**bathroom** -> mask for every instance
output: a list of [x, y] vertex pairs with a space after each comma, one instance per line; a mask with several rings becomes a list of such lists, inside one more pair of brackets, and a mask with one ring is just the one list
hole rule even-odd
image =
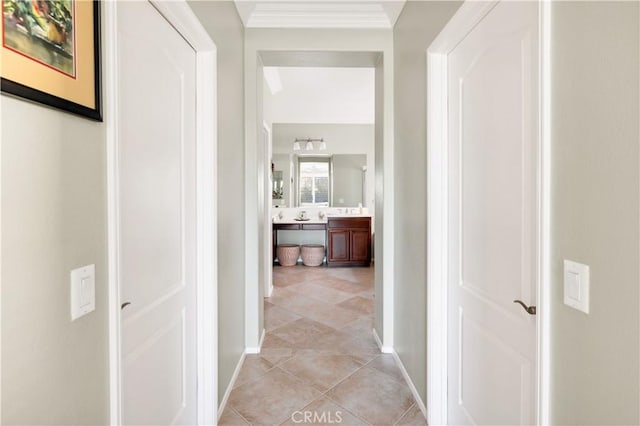
[[[375, 184], [374, 70], [370, 68], [265, 67], [264, 103], [265, 131], [270, 132], [271, 170], [270, 176], [271, 216], [273, 231], [273, 251], [274, 268], [295, 263], [299, 266], [368, 266], [373, 259], [372, 234], [374, 228]], [[327, 229], [330, 219], [344, 217], [348, 219], [361, 218], [355, 238], [360, 249], [357, 263], [341, 257], [350, 249], [340, 244], [353, 244], [354, 234]], [[305, 250], [309, 253], [313, 252], [313, 261], [305, 262], [301, 255]], [[278, 257], [288, 250], [288, 261], [282, 262]], [[350, 224], [340, 223], [341, 228]], [[365, 239], [364, 228], [368, 233]]]

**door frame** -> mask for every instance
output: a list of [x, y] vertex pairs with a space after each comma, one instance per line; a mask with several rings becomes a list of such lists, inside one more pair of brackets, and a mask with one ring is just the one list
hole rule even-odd
[[[196, 52], [196, 212], [197, 234], [196, 247], [197, 335], [197, 414], [198, 424], [216, 424], [218, 414], [217, 399], [217, 365], [218, 361], [217, 312], [217, 176], [216, 172], [217, 158], [217, 47], [191, 9], [184, 0], [168, 2], [159, 0], [149, 0], [152, 4]], [[117, 211], [118, 205], [118, 166], [117, 153], [118, 124], [117, 31], [117, 1], [102, 2], [104, 9], [104, 62], [106, 112], [105, 117], [107, 161], [108, 274], [109, 312], [109, 372], [110, 394], [110, 424], [116, 425], [121, 424], [121, 342], [119, 266], [117, 261], [119, 244]]]
[[[495, 6], [499, 1], [483, 2], [466, 1], [427, 49], [427, 171], [427, 240], [428, 247], [427, 274], [427, 419], [429, 424], [448, 424], [447, 414], [448, 306], [447, 294], [448, 284], [447, 274], [448, 266], [448, 166], [447, 55]], [[538, 64], [539, 74], [538, 99], [538, 176], [537, 187], [538, 249], [537, 318], [537, 378], [536, 382], [537, 402], [536, 412], [538, 424], [549, 424], [550, 380], [550, 180], [550, 10], [550, 0], [544, 0], [539, 3], [538, 16], [539, 45]]]
[[264, 178], [265, 182], [264, 207], [264, 230], [262, 240], [263, 240], [264, 276], [264, 297], [271, 297], [273, 290], [273, 278], [272, 273], [273, 267], [273, 247], [272, 238], [273, 234], [272, 225], [271, 211], [273, 204], [272, 198], [273, 180], [273, 174], [271, 166], [273, 160], [272, 149], [272, 130], [270, 125], [265, 121], [263, 121], [262, 130], [263, 134], [265, 170], [265, 174]]

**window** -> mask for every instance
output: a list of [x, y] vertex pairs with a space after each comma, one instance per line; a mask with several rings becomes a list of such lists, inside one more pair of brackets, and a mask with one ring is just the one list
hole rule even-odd
[[299, 206], [316, 206], [318, 207], [329, 206], [330, 188], [330, 157], [301, 157], [299, 160]]

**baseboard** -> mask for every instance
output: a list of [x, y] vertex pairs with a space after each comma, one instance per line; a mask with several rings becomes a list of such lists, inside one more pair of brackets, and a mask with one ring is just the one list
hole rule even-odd
[[395, 350], [392, 350], [392, 355], [403, 376], [411, 391], [417, 404], [421, 411], [426, 420], [427, 418], [427, 411], [425, 405], [420, 396], [417, 390], [404, 366], [399, 356]]
[[257, 347], [247, 347], [245, 351], [248, 354], [259, 354], [261, 350], [261, 347], [263, 343], [265, 336], [266, 330], [264, 329], [263, 328], [259, 344]]
[[244, 351], [241, 356], [237, 364], [231, 379], [226, 390], [222, 400], [219, 406], [218, 413], [218, 420], [219, 420], [226, 406], [228, 399], [243, 365], [247, 353], [248, 352]]
[[377, 345], [382, 353], [386, 353], [390, 354], [393, 353], [393, 348], [383, 346], [383, 345], [374, 327], [373, 331], [373, 335]]

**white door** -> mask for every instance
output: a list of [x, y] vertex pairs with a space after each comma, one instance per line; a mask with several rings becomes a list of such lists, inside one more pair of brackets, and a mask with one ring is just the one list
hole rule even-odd
[[449, 175], [449, 229], [450, 235], [448, 309], [448, 416], [449, 424], [534, 424], [536, 420], [536, 318], [512, 301], [520, 300], [529, 305], [536, 305], [537, 271], [537, 163], [537, 81], [538, 47], [536, 2], [501, 2], [496, 5], [448, 55]]
[[119, 84], [117, 165], [118, 195], [118, 265], [121, 303], [131, 303], [121, 311], [121, 337], [122, 419], [124, 424], [196, 424], [196, 410], [196, 170], [195, 95], [196, 53], [149, 2], [118, 2], [118, 80]]

